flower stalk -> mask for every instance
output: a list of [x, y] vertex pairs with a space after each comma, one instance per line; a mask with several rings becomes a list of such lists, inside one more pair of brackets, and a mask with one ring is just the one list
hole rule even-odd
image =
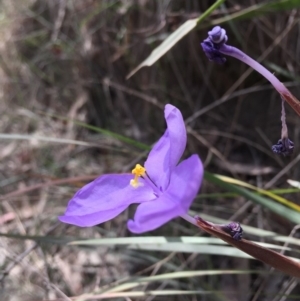
[[208, 32], [208, 38], [203, 41], [201, 45], [205, 53], [209, 60], [214, 61], [221, 64], [225, 63], [226, 59], [224, 56], [225, 55], [231, 56], [241, 61], [249, 66], [258, 72], [262, 75], [271, 83], [281, 96], [293, 109], [300, 117], [300, 101], [287, 89], [283, 83], [278, 80], [278, 78], [257, 61], [253, 59], [238, 48], [231, 46], [226, 44], [228, 40], [228, 37], [225, 30], [219, 26], [215, 26], [212, 30]]
[[237, 48], [226, 44], [228, 40], [225, 29], [224, 29], [219, 26], [215, 26], [212, 30], [208, 32], [208, 38], [203, 41], [201, 45], [207, 57], [212, 61], [222, 64], [226, 61], [225, 55], [231, 56], [241, 61], [251, 67], [262, 75], [271, 83], [281, 96], [282, 102], [282, 107], [281, 118], [282, 126], [281, 139], [279, 139], [278, 143], [272, 146], [272, 152], [286, 156], [292, 154], [294, 148], [294, 144], [288, 137], [288, 131], [286, 123], [286, 117], [284, 105], [285, 100], [300, 117], [300, 101], [294, 96], [292, 94], [278, 78], [258, 62]]

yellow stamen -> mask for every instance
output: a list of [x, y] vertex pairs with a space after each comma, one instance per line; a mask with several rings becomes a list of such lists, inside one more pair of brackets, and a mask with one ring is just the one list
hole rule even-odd
[[132, 174], [134, 174], [134, 180], [133, 178], [130, 182], [130, 185], [134, 187], [135, 188], [139, 187], [140, 185], [141, 187], [141, 183], [138, 182], [138, 178], [145, 175], [146, 171], [146, 169], [142, 166], [140, 164], [136, 164], [135, 168], [132, 170]]

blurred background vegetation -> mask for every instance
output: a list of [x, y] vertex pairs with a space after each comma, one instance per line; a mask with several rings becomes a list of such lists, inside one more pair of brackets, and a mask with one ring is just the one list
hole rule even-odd
[[[234, 185], [223, 177], [221, 186], [208, 175], [202, 186], [201, 193], [192, 206], [192, 212], [212, 221], [236, 220], [243, 224], [246, 238], [278, 245], [279, 251], [299, 258], [299, 244], [296, 222], [288, 213], [274, 214], [272, 204], [277, 204], [280, 195], [291, 208], [291, 203], [300, 204], [298, 190], [286, 182], [289, 178], [294, 186], [299, 186], [299, 117], [287, 106], [287, 119], [290, 137], [295, 143], [294, 156], [285, 158], [274, 155], [270, 147], [280, 138], [281, 126], [280, 117], [281, 103], [279, 95], [266, 80], [239, 61], [229, 58], [223, 66], [208, 61], [199, 45], [213, 25], [220, 24], [227, 30], [230, 44], [240, 48], [276, 74], [296, 96], [300, 97], [299, 81], [300, 67], [299, 0], [253, 1], [226, 0], [152, 66], [143, 68], [126, 81], [126, 76], [145, 59], [163, 41], [188, 19], [199, 18], [215, 1], [185, 0], [1, 0], [0, 83], [1, 87], [0, 180], [1, 193], [0, 212], [0, 300], [74, 300], [66, 296], [77, 296], [87, 293], [93, 294], [79, 300], [97, 300], [110, 297], [123, 300], [300, 300], [298, 281], [272, 270], [267, 266], [193, 228], [182, 220], [175, 220], [155, 231], [136, 237], [127, 231], [126, 222], [131, 210], [99, 227], [83, 229], [59, 223], [56, 217], [63, 213], [68, 201], [77, 189], [101, 173], [128, 172], [136, 162], [143, 162], [149, 147], [158, 139], [165, 129], [163, 110], [165, 104], [170, 103], [181, 109], [188, 128], [188, 145], [185, 155], [199, 153], [207, 172], [223, 175], [253, 185], [254, 189], [233, 190]], [[66, 245], [71, 240], [94, 239], [89, 246]], [[273, 190], [265, 199], [255, 189]], [[261, 201], [268, 199], [270, 206]]]

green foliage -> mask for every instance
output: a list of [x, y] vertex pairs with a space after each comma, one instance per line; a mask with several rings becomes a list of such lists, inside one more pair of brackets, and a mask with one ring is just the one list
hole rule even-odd
[[216, 176], [208, 172], [205, 172], [205, 179], [212, 183], [213, 183], [224, 189], [228, 191], [234, 192], [250, 200], [254, 203], [261, 205], [265, 208], [297, 224], [300, 219], [300, 213], [294, 210], [292, 210], [274, 201], [257, 194], [251, 192], [241, 187], [236, 186], [226, 182], [220, 179]]

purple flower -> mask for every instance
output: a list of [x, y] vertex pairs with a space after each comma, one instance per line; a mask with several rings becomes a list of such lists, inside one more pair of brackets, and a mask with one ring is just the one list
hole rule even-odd
[[164, 134], [152, 149], [143, 167], [139, 164], [132, 170], [132, 174], [109, 174], [101, 176], [79, 190], [69, 202], [65, 214], [58, 219], [63, 222], [83, 227], [93, 226], [109, 220], [115, 217], [125, 210], [129, 205], [135, 203], [139, 204], [133, 220], [129, 220], [127, 224], [128, 228], [131, 232], [138, 233], [154, 230], [174, 218], [186, 214], [201, 185], [203, 174], [203, 166], [198, 156], [194, 155], [178, 164], [185, 149], [187, 136], [184, 122], [180, 111], [175, 107], [169, 104], [165, 108], [165, 117], [167, 125], [167, 129]]

